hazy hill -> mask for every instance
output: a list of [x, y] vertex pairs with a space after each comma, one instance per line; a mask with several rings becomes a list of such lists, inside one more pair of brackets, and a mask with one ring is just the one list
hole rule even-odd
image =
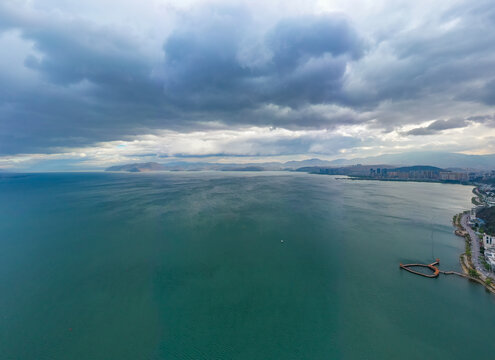
[[282, 164], [287, 168], [291, 168], [310, 167], [319, 167], [332, 166], [334, 165], [334, 161], [324, 160], [313, 158], [314, 159], [310, 159], [298, 161], [289, 161]]
[[421, 164], [445, 168], [451, 168], [474, 169], [480, 170], [485, 169], [495, 169], [495, 154], [485, 155], [468, 155], [456, 153], [436, 152], [409, 152], [398, 154], [386, 154], [378, 156], [349, 159], [338, 159], [330, 162], [335, 166], [358, 164], [374, 164], [381, 163], [408, 166], [410, 165]]
[[146, 163], [137, 163], [121, 165], [113, 166], [106, 169], [106, 171], [116, 171], [137, 172], [158, 171], [162, 171], [167, 169], [164, 165], [156, 163], [157, 162], [148, 162]]
[[416, 166], [398, 167], [400, 168], [390, 169], [388, 170], [393, 171], [402, 172], [419, 171], [427, 171], [438, 172], [445, 171], [444, 169], [432, 166], [414, 165]]

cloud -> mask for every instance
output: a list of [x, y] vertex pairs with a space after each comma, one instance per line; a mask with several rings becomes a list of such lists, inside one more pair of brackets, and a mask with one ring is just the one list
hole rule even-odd
[[[79, 148], [59, 148], [55, 154], [36, 154], [32, 156], [16, 155], [0, 159], [0, 166], [6, 167], [13, 166], [23, 169], [31, 167], [37, 163], [42, 164], [35, 169], [45, 170], [57, 163], [67, 169], [87, 168], [91, 169], [104, 168], [112, 164], [132, 162], [155, 161], [162, 162], [176, 159], [203, 160], [209, 158], [229, 158], [233, 161], [245, 162], [250, 161], [254, 158], [263, 158], [268, 157], [276, 161], [285, 156], [295, 157], [299, 154], [330, 155], [336, 155], [347, 149], [355, 148], [363, 145], [368, 140], [358, 138], [344, 134], [335, 134], [325, 130], [290, 130], [278, 128], [249, 127], [235, 130], [217, 130], [197, 131], [185, 134], [173, 131], [161, 131], [152, 135], [141, 135], [129, 141], [119, 141], [103, 142]], [[71, 165], [67, 162], [70, 158], [74, 160]]]
[[490, 127], [495, 127], [495, 114], [486, 114], [484, 115], [477, 115], [468, 117], [467, 120], [477, 123], [483, 124]]
[[[110, 12], [103, 10], [101, 2], [29, 1], [6, 0], [0, 4], [0, 47], [8, 50], [0, 65], [0, 155], [59, 153], [60, 149], [83, 148], [114, 141], [127, 141], [167, 131], [186, 135], [206, 131], [238, 131], [253, 128], [298, 131], [327, 131], [335, 135], [346, 129], [354, 140], [345, 138], [340, 149], [381, 146], [384, 151], [414, 135], [429, 135], [433, 147], [440, 138], [445, 146], [451, 143], [441, 136], [445, 130], [481, 126], [493, 132], [493, 118], [475, 119], [495, 112], [495, 12], [491, 1], [441, 1], [433, 7], [428, 1], [353, 2], [336, 0], [329, 12], [328, 4], [316, 1], [302, 5], [298, 2], [226, 1], [202, 2], [144, 1], [138, 6], [129, 1]], [[268, 147], [281, 154], [300, 154], [317, 150], [334, 154], [334, 148], [318, 138], [305, 137], [295, 141], [271, 139], [268, 145], [258, 132], [259, 141], [252, 139], [249, 146], [238, 136], [239, 147], [251, 155], [255, 146]], [[374, 132], [391, 135], [388, 145], [381, 142]], [[410, 127], [440, 118], [426, 127]], [[363, 136], [363, 131], [369, 131], [374, 136]], [[416, 146], [429, 146], [423, 141]], [[398, 129], [411, 129], [405, 133]]]
[[437, 120], [433, 122], [429, 125], [425, 127], [421, 127], [415, 128], [406, 132], [407, 135], [430, 135], [435, 134], [444, 130], [463, 128], [468, 126], [468, 122], [464, 119], [449, 119], [445, 120]]
[[[363, 52], [363, 43], [349, 21], [341, 15], [315, 15], [282, 20], [259, 36], [258, 40], [267, 55], [263, 62], [255, 64], [244, 61], [246, 52], [242, 45], [248, 42], [253, 21], [240, 6], [202, 7], [179, 26], [164, 40], [162, 59], [151, 58], [141, 49], [137, 38], [121, 29], [98, 25], [76, 17], [55, 16], [41, 11], [31, 11], [26, 14], [20, 9], [4, 6], [0, 11], [20, 33], [19, 41], [32, 43], [32, 53], [26, 56], [23, 66], [41, 75], [42, 82], [34, 87], [20, 87], [3, 98], [11, 106], [0, 111], [4, 117], [20, 119], [20, 125], [12, 120], [5, 132], [0, 133], [0, 153], [49, 151], [57, 146], [89, 144], [96, 141], [110, 140], [162, 128], [190, 130], [212, 122], [221, 122], [229, 126], [245, 125], [249, 122], [272, 126], [289, 125], [312, 127], [314, 116], [294, 118], [298, 108], [307, 108], [310, 104], [330, 103], [338, 97], [347, 63], [360, 57]], [[268, 106], [289, 106], [293, 112], [289, 121], [277, 116], [248, 120]], [[339, 117], [319, 116], [319, 122]]]
[[[347, 19], [339, 15], [329, 15], [307, 16], [283, 20], [278, 23], [259, 39], [258, 47], [247, 51], [242, 47], [250, 33], [249, 29], [255, 25], [243, 9], [222, 7], [203, 13], [196, 19], [175, 30], [167, 39], [164, 46], [165, 55], [164, 80], [165, 97], [181, 108], [215, 111], [238, 111], [246, 109], [256, 109], [268, 104], [297, 106], [319, 103], [329, 103], [336, 100], [341, 89], [347, 62], [362, 56], [364, 50], [363, 42]], [[256, 54], [245, 54], [250, 50], [260, 53], [261, 61], [256, 62], [242, 61], [248, 58], [254, 58]]]

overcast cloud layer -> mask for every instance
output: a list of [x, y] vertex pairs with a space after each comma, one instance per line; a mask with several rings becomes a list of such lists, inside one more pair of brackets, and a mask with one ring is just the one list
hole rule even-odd
[[303, 157], [316, 155], [323, 158], [362, 156], [409, 150], [438, 150], [471, 153], [495, 153], [495, 7], [492, 1], [279, 1], [180, 1], [95, 1], [73, 2], [62, 0], [4, 1], [0, 5], [0, 167], [22, 168], [41, 161], [59, 160], [61, 165], [91, 168], [123, 162], [159, 159], [181, 156], [249, 157]]

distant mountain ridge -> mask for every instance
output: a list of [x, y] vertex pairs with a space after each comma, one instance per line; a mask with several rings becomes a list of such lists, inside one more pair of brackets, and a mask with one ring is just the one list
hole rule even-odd
[[278, 163], [248, 164], [228, 164], [199, 162], [173, 162], [161, 164], [154, 162], [147, 162], [145, 163], [138, 163], [118, 165], [109, 167], [105, 171], [143, 172], [156, 171], [196, 171], [205, 170], [228, 171], [253, 171], [276, 170], [283, 170], [282, 164]]
[[445, 168], [456, 168], [480, 170], [484, 170], [495, 169], [495, 154], [483, 155], [469, 155], [456, 153], [438, 152], [408, 152], [397, 154], [385, 154], [371, 157], [348, 159], [339, 159], [332, 161], [332, 165], [346, 165], [361, 164], [366, 165], [379, 163], [386, 164], [391, 164], [405, 166], [410, 166], [420, 164]]
[[161, 164], [154, 162], [149, 162], [145, 163], [138, 163], [128, 164], [122, 165], [112, 166], [106, 169], [106, 171], [117, 171], [136, 172], [159, 171], [166, 170], [166, 168]]
[[137, 163], [112, 166], [105, 170], [110, 171], [140, 172], [159, 171], [175, 171], [186, 170], [190, 171], [207, 170], [232, 171], [295, 170], [300, 168], [323, 167], [337, 167], [355, 165], [359, 164], [369, 166], [384, 167], [417, 166], [417, 164], [423, 164], [420, 166], [432, 166], [444, 169], [485, 170], [495, 169], [495, 154], [485, 155], [469, 155], [454, 153], [432, 152], [410, 152], [398, 154], [387, 154], [370, 157], [349, 159], [323, 160], [315, 158], [297, 161], [252, 163], [219, 163], [179, 161], [160, 164], [155, 162]]
[[413, 171], [431, 171], [435, 172], [446, 171], [448, 170], [440, 168], [439, 167], [431, 166], [425, 165], [427, 166], [420, 165], [416, 165], [414, 166], [410, 166], [395, 168], [387, 169], [390, 171], [406, 172]]

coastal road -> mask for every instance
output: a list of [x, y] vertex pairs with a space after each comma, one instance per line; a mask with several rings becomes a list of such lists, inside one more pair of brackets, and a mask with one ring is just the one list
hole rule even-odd
[[486, 271], [480, 261], [480, 244], [479, 239], [477, 235], [474, 231], [468, 224], [469, 214], [464, 214], [461, 219], [461, 225], [468, 233], [471, 239], [472, 239], [471, 244], [471, 255], [472, 261], [477, 271], [483, 274], [484, 276], [489, 277], [495, 280], [494, 274]]

